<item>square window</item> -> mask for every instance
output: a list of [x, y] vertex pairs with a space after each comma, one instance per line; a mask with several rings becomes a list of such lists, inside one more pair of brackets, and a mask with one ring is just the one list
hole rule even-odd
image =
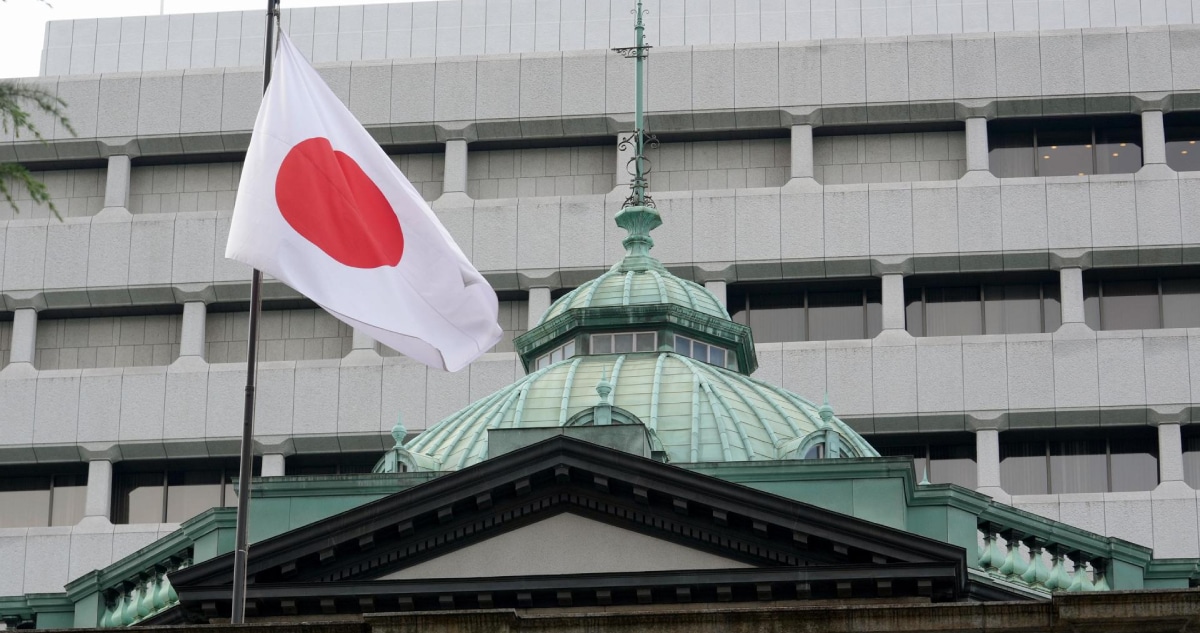
[[575, 356], [575, 342], [571, 341], [563, 347], [563, 358], [570, 358]]
[[675, 338], [675, 352], [681, 355], [691, 357], [691, 341], [685, 337], [676, 335]]
[[612, 353], [612, 335], [592, 335], [592, 354], [607, 354]]
[[693, 342], [693, 358], [707, 362], [709, 346], [705, 344], [697, 342]]
[[626, 353], [631, 353], [633, 350], [633, 334], [616, 334], [614, 337], [614, 352], [619, 354]]
[[638, 333], [636, 336], [636, 351], [643, 352], [654, 351], [655, 347], [655, 341], [656, 335], [653, 333]]

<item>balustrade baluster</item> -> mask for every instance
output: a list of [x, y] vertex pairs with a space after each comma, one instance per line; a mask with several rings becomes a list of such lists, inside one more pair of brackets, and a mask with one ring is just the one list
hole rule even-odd
[[1046, 566], [1042, 556], [1043, 549], [1048, 544], [1044, 539], [1034, 536], [1030, 536], [1023, 542], [1029, 548], [1030, 554], [1030, 559], [1028, 567], [1021, 578], [1028, 584], [1032, 586], [1044, 586], [1046, 582], [1050, 577], [1050, 571]]
[[1015, 529], [1007, 529], [1000, 532], [1000, 534], [1008, 544], [1008, 554], [1004, 562], [999, 568], [999, 572], [1009, 578], [1016, 578], [1022, 576], [1028, 568], [1020, 548], [1021, 539], [1026, 535]]

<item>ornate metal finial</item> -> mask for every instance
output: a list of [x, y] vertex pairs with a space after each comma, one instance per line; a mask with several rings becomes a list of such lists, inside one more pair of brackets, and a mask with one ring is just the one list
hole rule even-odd
[[824, 403], [819, 409], [819, 414], [822, 420], [827, 424], [832, 420], [834, 413], [829, 401], [828, 393], [826, 393], [824, 397]]
[[405, 438], [407, 435], [407, 431], [405, 427], [402, 423], [402, 414], [398, 414], [396, 423], [393, 427], [391, 432], [392, 436], [395, 441], [395, 448], [403, 448]]
[[648, 254], [654, 243], [648, 234], [663, 222], [647, 190], [650, 162], [645, 155], [646, 147], [658, 147], [658, 141], [654, 136], [646, 133], [644, 122], [644, 66], [650, 46], [645, 44], [643, 18], [646, 12], [643, 8], [641, 0], [637, 0], [634, 11], [636, 42], [635, 47], [614, 49], [619, 53], [635, 60], [635, 91], [634, 132], [619, 143], [619, 149], [623, 151], [633, 148], [633, 156], [627, 163], [631, 177], [630, 185], [631, 193], [624, 203], [623, 208], [616, 216], [617, 225], [627, 230], [629, 234], [622, 242], [628, 252], [622, 266], [623, 270], [644, 270], [654, 266]]
[[595, 389], [600, 397], [599, 405], [609, 404], [609, 396], [611, 393], [613, 388], [611, 383], [607, 380], [606, 373], [606, 369], [602, 369], [602, 375]]

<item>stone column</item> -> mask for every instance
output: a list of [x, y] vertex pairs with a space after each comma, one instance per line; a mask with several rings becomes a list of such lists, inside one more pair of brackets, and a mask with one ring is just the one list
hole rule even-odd
[[971, 117], [966, 120], [965, 138], [966, 152], [966, 171], [989, 171], [989, 150], [987, 120], [983, 117]]
[[1002, 487], [1000, 473], [1000, 458], [998, 429], [980, 429], [975, 432], [976, 440], [977, 490], [994, 498], [1003, 500], [1009, 497]]
[[1165, 164], [1166, 160], [1165, 133], [1163, 121], [1163, 112], [1159, 110], [1143, 111], [1141, 115], [1142, 131], [1142, 152], [1144, 165]]
[[114, 155], [109, 157], [107, 166], [104, 205], [102, 212], [111, 210], [121, 210], [128, 213], [131, 167], [131, 158], [127, 155]]
[[266, 453], [262, 455], [261, 468], [261, 477], [277, 477], [286, 475], [285, 456], [281, 453]]
[[1082, 276], [1082, 269], [1078, 267], [1070, 267], [1060, 269], [1060, 292], [1062, 324], [1075, 323], [1085, 324], [1084, 298]]
[[813, 129], [811, 125], [805, 124], [791, 126], [791, 178], [814, 178]]
[[445, 145], [444, 176], [443, 194], [450, 193], [465, 193], [468, 179], [468, 142], [464, 139], [448, 139]]
[[551, 293], [549, 287], [535, 287], [529, 289], [529, 294], [527, 312], [527, 328], [531, 329], [537, 325], [541, 317], [551, 305]]
[[112, 490], [112, 462], [107, 459], [92, 459], [88, 464], [88, 473], [85, 501], [84, 522], [110, 521]]
[[184, 304], [184, 310], [181, 327], [179, 358], [197, 358], [201, 360], [205, 360], [206, 318], [206, 304], [202, 301], [190, 301]]
[[903, 275], [898, 273], [889, 273], [882, 276], [882, 324], [883, 330], [905, 330], [905, 305]]
[[10, 364], [25, 363], [33, 364], [35, 356], [38, 314], [34, 308], [20, 308], [15, 311], [10, 350]]
[[1158, 427], [1160, 484], [1171, 482], [1184, 482], [1183, 450], [1179, 423], [1161, 423]]
[[723, 280], [711, 280], [705, 282], [705, 288], [716, 297], [722, 306], [727, 308], [727, 282]]

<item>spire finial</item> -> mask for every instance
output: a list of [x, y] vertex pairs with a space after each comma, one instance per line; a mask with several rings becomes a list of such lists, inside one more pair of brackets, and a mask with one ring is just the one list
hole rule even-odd
[[825, 423], [829, 423], [832, 419], [834, 415], [833, 408], [830, 406], [828, 394], [826, 391], [824, 398], [824, 403], [819, 409], [819, 414], [821, 418]]
[[617, 225], [627, 230], [629, 234], [622, 242], [628, 252], [620, 267], [624, 270], [645, 270], [655, 266], [648, 254], [654, 243], [648, 234], [663, 222], [647, 190], [650, 165], [645, 153], [647, 146], [656, 147], [659, 141], [653, 136], [646, 133], [644, 122], [644, 89], [645, 63], [650, 46], [645, 43], [643, 18], [646, 12], [643, 8], [642, 0], [637, 0], [634, 11], [636, 42], [635, 47], [614, 49], [625, 56], [635, 60], [635, 87], [634, 132], [620, 143], [621, 150], [633, 148], [633, 156], [629, 161], [631, 180], [630, 185], [631, 193], [616, 217]]
[[403, 448], [405, 438], [408, 432], [402, 422], [402, 414], [397, 413], [397, 422], [393, 427], [391, 433], [392, 436], [395, 441], [395, 448]]

